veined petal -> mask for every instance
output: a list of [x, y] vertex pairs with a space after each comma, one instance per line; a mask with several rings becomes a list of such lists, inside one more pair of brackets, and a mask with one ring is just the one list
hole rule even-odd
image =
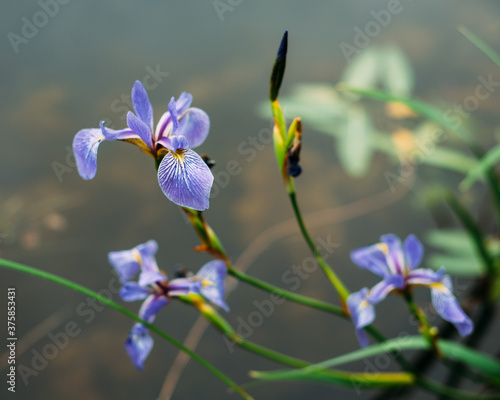
[[209, 196], [214, 177], [206, 164], [198, 154], [191, 150], [185, 150], [175, 153], [169, 152], [163, 159], [158, 169], [158, 178], [159, 184], [164, 194], [177, 205], [201, 211], [206, 210], [209, 206]]
[[404, 242], [404, 252], [407, 266], [410, 271], [418, 267], [422, 260], [424, 252], [424, 249], [422, 244], [415, 235], [409, 235]]
[[360, 329], [372, 323], [375, 317], [375, 311], [373, 306], [368, 300], [368, 294], [369, 292], [367, 288], [364, 288], [359, 291], [352, 293], [347, 299], [347, 307], [351, 316], [352, 321], [357, 329]]
[[435, 309], [442, 318], [452, 323], [456, 328], [462, 337], [470, 334], [473, 329], [473, 323], [469, 317], [467, 316], [458, 303], [452, 291], [453, 290], [452, 286], [451, 279], [448, 275], [444, 275], [440, 282], [431, 285], [431, 291], [432, 303]]
[[154, 240], [149, 240], [148, 242], [135, 246], [141, 257], [141, 269], [144, 271], [159, 271], [155, 257], [155, 255], [158, 249], [158, 243]]
[[422, 268], [412, 270], [407, 277], [406, 281], [408, 285], [429, 286], [433, 284], [441, 281], [445, 273], [445, 268], [441, 267], [438, 271], [434, 271], [430, 269], [426, 269]]
[[225, 290], [225, 280], [227, 272], [226, 264], [220, 260], [213, 260], [213, 261], [206, 263], [198, 272], [195, 277], [201, 279], [202, 285], [200, 292], [205, 298], [226, 311], [229, 311], [229, 306], [224, 302]]
[[401, 276], [397, 275], [393, 275], [387, 277], [383, 280], [374, 286], [370, 291], [368, 297], [368, 301], [373, 304], [376, 304], [380, 302], [385, 299], [390, 292], [395, 289], [402, 289], [404, 286], [404, 280]]
[[148, 322], [152, 322], [157, 314], [169, 301], [167, 297], [161, 294], [150, 294], [143, 303], [139, 311], [139, 317]]
[[119, 140], [132, 139], [140, 139], [140, 138], [135, 132], [128, 128], [120, 130], [115, 130], [106, 128], [104, 125], [105, 121], [101, 121], [100, 124], [100, 128], [105, 139], [109, 141]]
[[157, 250], [158, 246], [156, 241], [150, 240], [131, 249], [130, 250], [116, 251], [108, 253], [108, 259], [110, 263], [114, 268], [120, 277], [121, 281], [125, 282], [130, 280], [142, 270], [154, 270], [158, 271], [155, 258], [154, 256]]
[[97, 168], [97, 153], [99, 144], [106, 139], [100, 129], [83, 129], [76, 134], [73, 141], [73, 150], [75, 157], [78, 171], [81, 177], [86, 180], [92, 179], [95, 177]]
[[195, 148], [203, 143], [208, 135], [210, 127], [210, 120], [207, 114], [203, 110], [196, 108], [190, 108], [181, 116], [178, 127], [175, 133], [177, 135], [181, 135], [187, 138], [190, 148]]
[[149, 148], [152, 149], [152, 132], [146, 124], [133, 113], [129, 111], [127, 115], [127, 123], [130, 129], [132, 129]]
[[136, 81], [133, 87], [131, 96], [134, 109], [137, 115], [146, 125], [149, 129], [149, 132], [152, 132], [153, 128], [153, 109], [150, 102], [148, 95], [143, 85], [140, 81]]
[[135, 282], [125, 282], [123, 286], [120, 291], [120, 297], [125, 301], [133, 301], [145, 299], [150, 293], [150, 290], [147, 288], [142, 286]]
[[[156, 127], [155, 134], [155, 140], [157, 141], [163, 137], [167, 137], [171, 133], [173, 128], [171, 115], [169, 111], [168, 111], [163, 114], [158, 123]], [[178, 99], [175, 103], [177, 112], [177, 115], [181, 115], [188, 109], [192, 102], [193, 98], [191, 94], [184, 92], [182, 92]]]
[[154, 343], [152, 338], [149, 334], [148, 329], [143, 325], [137, 322], [133, 327], [125, 343], [125, 347], [126, 351], [136, 368], [140, 370], [144, 370], [144, 362], [149, 354], [152, 348]]
[[388, 234], [381, 236], [382, 246], [385, 244], [386, 248], [385, 252], [387, 264], [393, 273], [398, 275], [405, 276], [407, 272], [406, 269], [404, 256], [400, 239], [396, 235], [392, 234]]
[[389, 268], [388, 268], [385, 255], [381, 247], [378, 244], [366, 247], [365, 247], [352, 251], [350, 255], [352, 261], [360, 267], [368, 270], [382, 277], [382, 278], [390, 274]]

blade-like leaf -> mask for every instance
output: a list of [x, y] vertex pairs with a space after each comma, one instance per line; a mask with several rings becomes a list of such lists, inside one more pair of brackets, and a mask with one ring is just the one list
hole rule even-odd
[[500, 161], [500, 144], [498, 144], [488, 151], [474, 167], [475, 168], [470, 169], [467, 175], [464, 180], [460, 183], [459, 188], [464, 191], [469, 189], [475, 181], [483, 177], [485, 173]]
[[[261, 379], [273, 380], [284, 379], [290, 379], [310, 377], [315, 374], [333, 367], [385, 353], [399, 353], [404, 350], [427, 349], [431, 350], [431, 346], [427, 340], [421, 336], [409, 336], [389, 340], [383, 343], [377, 344], [316, 364], [301, 369], [272, 372], [253, 372], [251, 376]], [[475, 368], [484, 374], [490, 379], [496, 383], [500, 383], [500, 362], [490, 356], [468, 348], [460, 344], [443, 340], [438, 340], [438, 347], [441, 353], [446, 357], [450, 359], [460, 361]]]
[[487, 55], [496, 65], [500, 67], [500, 55], [493, 50], [490, 46], [483, 41], [473, 33], [463, 26], [458, 28], [459, 31], [477, 47]]

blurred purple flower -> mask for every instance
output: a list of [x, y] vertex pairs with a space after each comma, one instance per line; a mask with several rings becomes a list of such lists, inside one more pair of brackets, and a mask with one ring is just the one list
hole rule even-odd
[[390, 293], [394, 291], [403, 291], [415, 286], [425, 286], [430, 288], [433, 306], [439, 315], [444, 319], [454, 324], [461, 336], [465, 336], [471, 333], [473, 329], [473, 323], [461, 308], [453, 294], [453, 289], [450, 276], [446, 274], [443, 266], [437, 272], [427, 269], [417, 268], [423, 257], [423, 246], [416, 236], [410, 234], [402, 244], [399, 238], [391, 233], [381, 237], [381, 243], [359, 249], [351, 252], [351, 260], [360, 267], [368, 270], [382, 277], [382, 281], [369, 290], [365, 288], [350, 295], [347, 300], [347, 305], [361, 346], [366, 346], [368, 341], [362, 329], [374, 321], [375, 315], [374, 305], [380, 302]]
[[73, 142], [73, 149], [79, 174], [85, 180], [93, 179], [97, 169], [97, 153], [99, 144], [104, 141], [122, 140], [137, 145], [142, 151], [161, 161], [158, 170], [158, 179], [161, 189], [168, 198], [178, 205], [201, 211], [209, 207], [209, 194], [214, 179], [210, 170], [200, 156], [191, 149], [201, 145], [208, 135], [210, 124], [208, 115], [199, 108], [190, 108], [193, 95], [183, 92], [177, 101], [172, 97], [168, 106], [168, 111], [163, 114], [153, 131], [153, 110], [146, 91], [141, 82], [136, 80], [132, 90], [132, 102], [136, 113], [128, 112], [127, 117], [127, 128], [120, 130], [107, 129], [101, 121], [100, 128], [80, 130], [76, 135]]
[[[174, 298], [191, 294], [199, 294], [216, 305], [228, 311], [228, 307], [224, 300], [225, 289], [224, 284], [227, 270], [225, 263], [219, 260], [215, 260], [207, 263], [200, 269], [196, 275], [168, 280], [167, 276], [159, 270], [155, 258], [158, 246], [156, 241], [151, 240], [129, 250], [110, 252], [108, 256], [109, 261], [120, 276], [123, 286], [120, 292], [121, 298], [126, 301], [144, 300], [139, 312], [139, 317], [148, 322], [153, 322], [157, 313]], [[133, 327], [125, 344], [126, 350], [134, 365], [142, 371], [144, 362], [153, 347], [153, 341], [146, 327], [140, 323], [136, 323]], [[131, 280], [139, 273], [137, 282]]]

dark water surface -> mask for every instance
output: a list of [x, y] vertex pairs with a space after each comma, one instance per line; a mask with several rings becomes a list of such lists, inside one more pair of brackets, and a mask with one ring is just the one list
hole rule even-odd
[[[157, 184], [153, 161], [126, 143], [104, 143], [99, 150], [97, 177], [89, 183], [81, 179], [72, 164], [67, 149], [78, 129], [96, 127], [102, 118], [118, 129], [125, 126], [126, 103], [121, 96], [128, 96], [134, 80], [148, 77], [155, 89], [148, 91], [158, 120], [171, 98], [186, 90], [194, 95], [194, 106], [204, 109], [211, 117], [211, 134], [199, 151], [218, 161], [214, 173], [225, 170], [229, 161], [236, 160], [243, 171], [226, 183], [220, 174], [218, 191], [206, 216], [235, 260], [259, 234], [292, 216], [276, 167], [270, 143], [250, 144], [269, 123], [256, 117], [256, 104], [267, 97], [269, 71], [283, 30], [290, 31], [289, 58], [283, 93], [299, 82], [336, 82], [347, 63], [339, 45], [343, 42], [353, 45], [357, 28], [364, 29], [377, 13], [388, 8], [388, 1], [333, 2], [221, 0], [229, 7], [220, 18], [212, 1], [73, 1], [61, 5], [44, 24], [43, 9], [37, 1], [2, 2], [0, 17], [2, 30], [0, 49], [0, 112], [2, 124], [0, 158], [0, 255], [64, 276], [98, 291], [114, 283], [106, 252], [129, 248], [154, 237], [160, 244], [158, 260], [162, 269], [171, 274], [178, 263], [197, 270], [209, 257], [192, 251], [198, 240], [178, 209], [164, 197]], [[8, 394], [4, 383], [0, 387], [0, 398], [41, 399], [155, 399], [177, 351], [159, 338], [142, 374], [134, 369], [122, 346], [132, 322], [111, 310], [87, 303], [81, 295], [33, 277], [1, 270], [2, 305], [6, 286], [17, 287], [17, 333], [25, 342], [16, 363], [33, 370], [33, 375], [18, 378], [16, 395]], [[419, 234], [437, 226], [433, 218], [413, 193], [389, 192], [383, 173], [392, 167], [384, 156], [377, 157], [368, 176], [354, 181], [341, 170], [333, 150], [333, 139], [304, 129], [303, 174], [296, 182], [304, 213], [322, 210], [340, 222], [314, 226], [312, 235], [340, 244], [330, 260], [353, 291], [376, 282], [373, 276], [356, 268], [349, 260], [349, 250], [375, 242], [382, 233]], [[459, 102], [474, 90], [478, 75], [498, 74], [497, 68], [455, 29], [463, 24], [498, 49], [500, 10], [496, 1], [400, 1], [399, 11], [370, 43], [398, 43], [409, 57], [416, 72], [416, 96], [449, 104]], [[252, 332], [251, 340], [316, 362], [358, 348], [350, 323], [286, 302]], [[294, 229], [277, 238], [251, 265], [251, 274], [288, 288], [281, 278], [284, 272], [310, 254]], [[280, 366], [237, 349], [232, 353], [217, 333], [210, 329], [201, 341], [200, 353], [238, 382], [247, 382], [249, 370], [275, 369]], [[302, 383], [263, 385], [252, 392], [257, 399], [295, 399], [368, 398], [370, 394]], [[174, 399], [234, 398], [209, 372], [192, 362], [180, 379]], [[183, 339], [196, 318], [195, 311], [175, 302], [159, 314], [157, 324], [178, 339]], [[396, 297], [379, 305], [377, 323], [390, 335], [412, 332], [404, 306]], [[232, 312], [227, 317], [237, 327], [268, 295], [241, 284], [228, 300]], [[486, 143], [491, 142], [500, 98], [495, 92], [473, 115]], [[335, 297], [319, 270], [301, 282], [299, 292], [334, 302]], [[69, 325], [77, 333], [47, 362], [37, 356]], [[26, 19], [38, 18], [39, 30], [13, 47], [11, 33], [21, 35]], [[386, 196], [347, 210], [338, 207], [386, 191]], [[483, 348], [488, 351], [494, 338], [488, 335]], [[422, 291], [422, 301], [429, 302], [428, 294]], [[377, 210], [365, 215], [371, 205]], [[356, 369], [368, 368], [363, 362]]]

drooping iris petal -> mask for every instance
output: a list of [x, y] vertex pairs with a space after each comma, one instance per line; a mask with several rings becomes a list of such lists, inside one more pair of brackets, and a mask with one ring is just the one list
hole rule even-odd
[[403, 245], [406, 262], [406, 264], [409, 270], [413, 270], [419, 266], [422, 260], [424, 252], [424, 249], [422, 244], [415, 235], [409, 235], [405, 240]]
[[462, 337], [470, 334], [473, 329], [473, 323], [469, 317], [467, 316], [458, 303], [452, 291], [452, 287], [451, 278], [446, 274], [441, 280], [441, 282], [431, 285], [431, 291], [432, 303], [435, 309], [442, 318], [452, 323], [456, 328]]
[[390, 292], [395, 289], [402, 289], [405, 284], [404, 280], [401, 276], [397, 275], [392, 275], [385, 278], [371, 289], [368, 298], [371, 303], [376, 304], [380, 302], [385, 299]]
[[134, 131], [147, 146], [152, 150], [152, 132], [150, 128], [140, 119], [133, 113], [129, 111], [127, 115], [127, 123], [130, 129]]
[[140, 81], [136, 81], [133, 87], [131, 97], [134, 109], [138, 117], [146, 124], [149, 129], [149, 132], [152, 132], [153, 128], [153, 109], [150, 102], [148, 95], [143, 85]]
[[203, 143], [208, 135], [210, 127], [210, 120], [207, 114], [203, 110], [196, 108], [189, 108], [181, 117], [177, 130], [175, 131], [175, 135], [181, 135], [187, 138], [190, 148], [195, 148]]
[[141, 306], [138, 316], [148, 322], [153, 322], [155, 316], [160, 310], [162, 308], [169, 302], [168, 298], [161, 294], [150, 294], [146, 299]]
[[195, 276], [202, 279], [202, 286], [200, 290], [201, 294], [207, 299], [216, 305], [229, 312], [229, 306], [224, 302], [225, 290], [225, 285], [224, 285], [227, 272], [226, 264], [220, 260], [215, 260], [205, 264]]
[[351, 293], [347, 300], [347, 306], [354, 324], [358, 329], [362, 328], [372, 323], [375, 317], [375, 313], [373, 305], [368, 301], [368, 294], [369, 292], [367, 288], [364, 288], [359, 291]]
[[146, 287], [142, 286], [135, 282], [125, 282], [123, 286], [120, 291], [120, 297], [125, 301], [133, 301], [145, 299], [150, 293], [150, 290]]
[[192, 150], [186, 149], [175, 153], [169, 152], [163, 159], [158, 169], [158, 178], [159, 184], [164, 194], [172, 201], [178, 205], [201, 211], [206, 210], [209, 206], [209, 199], [210, 191], [214, 178], [209, 168], [199, 155]]
[[130, 129], [126, 128], [127, 129], [116, 130], [110, 129], [105, 127], [104, 125], [105, 121], [101, 121], [100, 124], [100, 128], [105, 139], [109, 141], [119, 140], [132, 139], [140, 139], [140, 137], [134, 132]]
[[97, 153], [99, 144], [104, 140], [106, 140], [100, 129], [83, 129], [76, 134], [73, 141], [73, 150], [75, 157], [78, 171], [81, 177], [86, 180], [92, 179], [95, 177], [97, 168]]
[[350, 254], [352, 261], [360, 267], [368, 270], [382, 277], [384, 277], [389, 274], [385, 255], [379, 245], [374, 245], [362, 248], [352, 251]]
[[154, 342], [147, 329], [143, 324], [137, 323], [133, 327], [125, 343], [125, 347], [126, 351], [136, 368], [140, 370], [144, 370], [144, 362], [149, 354], [153, 346]]
[[406, 271], [405, 261], [400, 239], [396, 235], [392, 234], [388, 234], [381, 236], [382, 246], [385, 244], [387, 250], [383, 249], [386, 254], [386, 259], [389, 269], [394, 273], [392, 274], [405, 275]]

